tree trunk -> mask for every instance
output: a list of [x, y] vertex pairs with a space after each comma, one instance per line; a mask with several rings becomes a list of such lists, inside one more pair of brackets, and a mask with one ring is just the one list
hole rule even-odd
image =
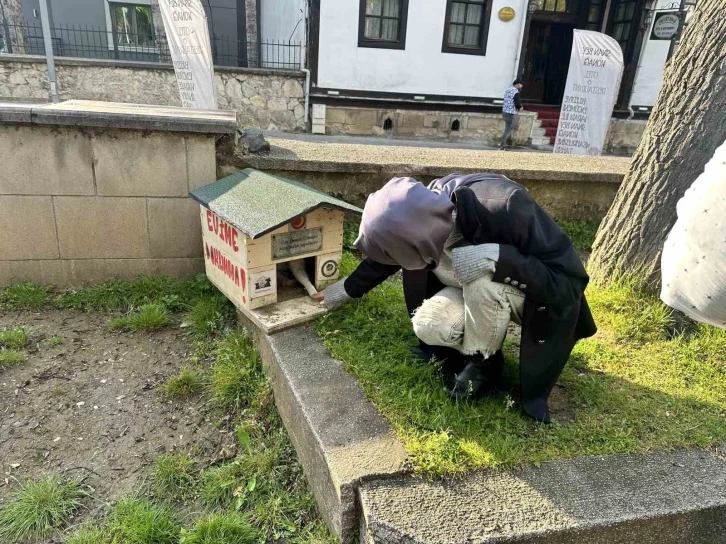
[[643, 285], [657, 290], [660, 280], [660, 256], [665, 239], [676, 220], [676, 204], [703, 169], [716, 150], [726, 139], [726, 0], [699, 0], [691, 20], [674, 55], [665, 68], [662, 88], [642, 138], [613, 204], [598, 230], [589, 267], [593, 281], [606, 282], [618, 274], [633, 274]]

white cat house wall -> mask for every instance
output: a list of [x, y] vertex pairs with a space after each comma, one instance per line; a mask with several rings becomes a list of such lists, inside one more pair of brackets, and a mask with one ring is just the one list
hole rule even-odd
[[[274, 332], [312, 319], [326, 310], [308, 295], [312, 289], [321, 290], [338, 279], [343, 246], [343, 221], [345, 213], [361, 214], [361, 209], [294, 181], [251, 169], [246, 169], [189, 193], [200, 204], [206, 275], [246, 316], [266, 333]], [[305, 279], [306, 272], [310, 280], [307, 291], [292, 278]]]

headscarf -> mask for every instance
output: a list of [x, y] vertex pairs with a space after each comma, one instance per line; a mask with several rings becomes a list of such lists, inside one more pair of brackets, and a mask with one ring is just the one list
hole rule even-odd
[[373, 260], [382, 264], [399, 265], [408, 270], [414, 270], [435, 267], [438, 263], [446, 241], [453, 228], [452, 214], [454, 207], [449, 197], [445, 194], [430, 191], [423, 184], [412, 178], [405, 177], [391, 179], [384, 187], [369, 196], [365, 206], [360, 226], [359, 235], [354, 244], [357, 249]]

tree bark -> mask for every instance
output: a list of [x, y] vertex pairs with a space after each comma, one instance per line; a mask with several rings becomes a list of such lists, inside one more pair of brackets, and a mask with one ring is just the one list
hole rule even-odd
[[620, 274], [634, 275], [645, 287], [657, 289], [660, 281], [660, 258], [664, 242], [676, 219], [676, 204], [703, 169], [716, 150], [726, 139], [726, 0], [699, 0], [691, 20], [674, 55], [665, 68], [662, 88], [642, 138], [614, 201], [598, 231], [588, 269], [594, 281], [603, 283]]

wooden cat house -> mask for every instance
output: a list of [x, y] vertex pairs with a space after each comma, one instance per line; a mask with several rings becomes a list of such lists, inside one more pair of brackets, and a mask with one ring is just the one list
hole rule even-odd
[[345, 212], [361, 215], [363, 210], [298, 182], [252, 169], [246, 169], [195, 190], [189, 194], [200, 204], [206, 274], [211, 282], [233, 302], [235, 306], [265, 332], [269, 333], [307, 321], [325, 312], [324, 308], [293, 280], [283, 282], [285, 270], [293, 266], [304, 269], [315, 289], [320, 290], [338, 280], [343, 246], [343, 221]]

